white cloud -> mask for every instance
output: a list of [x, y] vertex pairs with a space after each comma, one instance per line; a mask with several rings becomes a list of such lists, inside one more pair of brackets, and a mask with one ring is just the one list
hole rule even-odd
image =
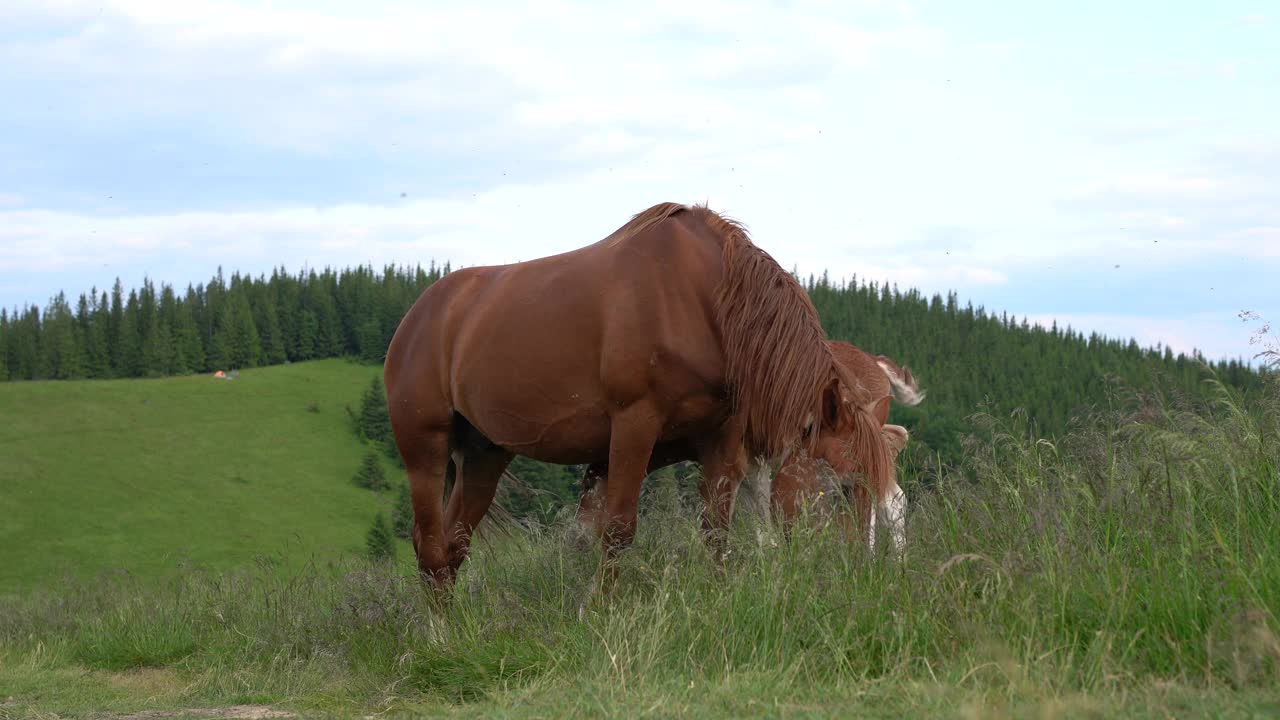
[[[776, 88], [814, 84], [822, 67], [853, 67], [883, 53], [927, 47], [929, 34], [913, 27], [869, 31], [858, 28], [847, 12], [819, 18], [765, 3], [661, 3], [640, 13], [584, 2], [471, 6], [377, 1], [350, 12], [298, 3], [262, 5], [237, 2], [126, 0], [65, 0], [50, 6], [19, 2], [8, 13], [78, 23], [80, 29], [43, 42], [22, 42], [0, 50], [0, 60], [41, 72], [95, 79], [84, 91], [95, 107], [95, 122], [131, 126], [147, 118], [179, 122], [186, 117], [260, 144], [314, 153], [349, 144], [369, 145], [390, 132], [406, 142], [441, 115], [468, 109], [486, 119], [490, 137], [513, 122], [526, 129], [625, 130], [664, 128], [708, 133], [730, 124], [764, 131], [792, 114], [776, 104], [766, 113], [750, 102], [761, 87], [725, 91], [716, 85], [729, 75], [776, 76], [763, 84]], [[707, 31], [706, 39], [672, 36], [672, 30]]]

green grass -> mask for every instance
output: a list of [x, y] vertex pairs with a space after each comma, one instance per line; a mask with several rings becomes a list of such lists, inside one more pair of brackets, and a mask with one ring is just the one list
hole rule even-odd
[[216, 569], [235, 568], [262, 556], [293, 561], [313, 556], [331, 558], [362, 551], [365, 531], [383, 500], [349, 482], [364, 452], [350, 428], [344, 406], [358, 407], [361, 394], [379, 368], [332, 360], [246, 370], [231, 382], [204, 375], [152, 380], [0, 383], [0, 589], [0, 593], [28, 590], [72, 578], [91, 579], [103, 573], [122, 571], [145, 577], [159, 577], [187, 564]]
[[438, 603], [414, 578], [410, 552], [381, 568], [352, 560], [291, 567], [266, 562], [232, 571], [192, 571], [166, 578], [120, 577], [0, 600], [0, 696], [11, 695], [5, 712], [70, 716], [261, 703], [311, 716], [420, 715], [455, 717], [1274, 717], [1280, 714], [1280, 500], [1280, 394], [1273, 386], [1265, 397], [1244, 399], [1227, 394], [1212, 408], [1189, 408], [1151, 397], [1090, 419], [1056, 445], [1028, 438], [1022, 418], [979, 418], [967, 473], [949, 473], [910, 487], [909, 550], [902, 562], [845, 546], [832, 527], [813, 522], [784, 540], [739, 517], [724, 566], [713, 562], [700, 539], [696, 517], [668, 479], [649, 495], [636, 544], [623, 558], [617, 592], [605, 602], [592, 593], [599, 551], [578, 546], [566, 518], [542, 530], [492, 526], [465, 567], [450, 602]]

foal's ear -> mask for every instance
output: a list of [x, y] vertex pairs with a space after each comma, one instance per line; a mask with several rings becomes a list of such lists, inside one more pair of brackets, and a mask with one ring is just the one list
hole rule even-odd
[[841, 428], [841, 419], [847, 411], [847, 402], [842, 384], [838, 378], [833, 378], [828, 384], [823, 393], [822, 400], [823, 415], [822, 420], [822, 428], [833, 429]]

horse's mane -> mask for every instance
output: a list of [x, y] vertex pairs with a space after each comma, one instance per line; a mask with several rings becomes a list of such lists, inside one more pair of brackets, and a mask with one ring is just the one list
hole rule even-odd
[[[727, 378], [735, 410], [745, 414], [747, 449], [754, 455], [777, 457], [812, 421], [815, 431], [823, 416], [823, 392], [839, 375], [815, 306], [800, 283], [763, 250], [753, 244], [744, 225], [700, 204], [686, 209], [722, 238], [723, 275], [716, 292], [715, 305], [725, 353]], [[668, 217], [680, 210], [658, 205], [646, 212]], [[818, 432], [809, 434], [810, 450], [817, 441]]]
[[[683, 212], [706, 225], [722, 242], [722, 276], [715, 295], [715, 310], [722, 337], [728, 385], [735, 412], [745, 414], [745, 444], [750, 455], [776, 458], [808, 428], [805, 450], [814, 451], [821, 435], [826, 390], [838, 383], [848, 386], [857, 380], [841, 369], [810, 297], [796, 278], [782, 268], [767, 252], [753, 244], [744, 225], [703, 205], [660, 203], [638, 213], [611, 236], [615, 242], [635, 235]], [[862, 469], [881, 488], [890, 477], [891, 463], [877, 423], [862, 409], [837, 402], [838, 426], [847, 432], [845, 449], [856, 456]]]
[[689, 206], [680, 203], [664, 202], [655, 205], [634, 215], [624, 224], [612, 233], [605, 241], [612, 244], [639, 234], [678, 213], [690, 210]]

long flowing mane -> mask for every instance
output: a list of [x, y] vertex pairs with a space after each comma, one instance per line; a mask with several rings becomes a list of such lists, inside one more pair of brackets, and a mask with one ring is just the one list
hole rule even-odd
[[[716, 294], [716, 312], [724, 346], [727, 377], [735, 409], [746, 415], [746, 445], [751, 454], [775, 457], [801, 432], [807, 422], [821, 422], [823, 393], [838, 372], [815, 307], [801, 284], [766, 252], [752, 243], [744, 225], [698, 204], [688, 211], [704, 222], [723, 239], [723, 275]], [[817, 439], [817, 431], [809, 435], [810, 448]]]

